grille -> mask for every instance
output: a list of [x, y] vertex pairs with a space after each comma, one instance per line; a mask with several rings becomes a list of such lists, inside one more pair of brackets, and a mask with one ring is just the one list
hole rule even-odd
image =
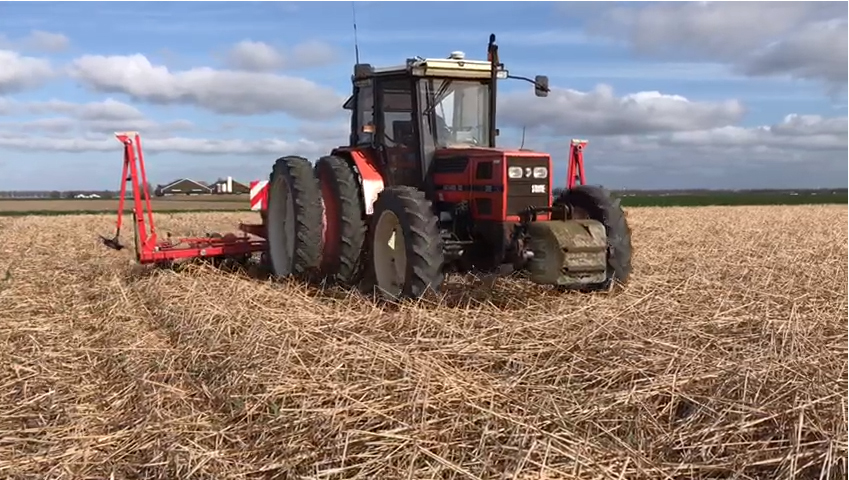
[[[517, 214], [528, 207], [549, 207], [548, 179], [523, 178], [519, 179], [507, 179], [508, 192], [507, 193], [507, 215], [513, 215]], [[541, 166], [549, 166], [549, 157], [545, 156], [541, 157], [513, 157], [507, 156], [507, 167], [518, 166], [523, 168], [531, 168]], [[546, 189], [544, 193], [532, 193], [532, 185], [545, 185]]]
[[469, 162], [469, 157], [443, 157], [434, 159], [432, 172], [436, 174], [456, 174], [465, 172]]

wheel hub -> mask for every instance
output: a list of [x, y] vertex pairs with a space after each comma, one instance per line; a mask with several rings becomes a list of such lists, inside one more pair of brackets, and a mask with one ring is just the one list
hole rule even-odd
[[400, 223], [396, 215], [390, 211], [384, 211], [379, 218], [374, 235], [374, 267], [378, 287], [390, 294], [396, 295], [402, 292], [405, 283], [407, 262], [405, 245]]

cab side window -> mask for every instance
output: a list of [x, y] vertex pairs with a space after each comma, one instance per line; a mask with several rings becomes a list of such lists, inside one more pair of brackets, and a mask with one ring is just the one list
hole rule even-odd
[[357, 107], [356, 130], [357, 134], [356, 141], [356, 145], [368, 145], [372, 144], [374, 136], [374, 91], [371, 79], [358, 83], [357, 90]]
[[383, 141], [387, 147], [404, 147], [411, 148], [415, 146], [415, 139], [413, 135], [413, 118], [412, 89], [410, 80], [388, 80], [381, 82], [381, 86], [383, 106]]

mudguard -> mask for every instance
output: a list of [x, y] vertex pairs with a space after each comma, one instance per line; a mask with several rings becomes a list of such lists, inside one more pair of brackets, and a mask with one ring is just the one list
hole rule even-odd
[[534, 253], [526, 267], [532, 281], [536, 283], [569, 287], [588, 286], [605, 282], [607, 273], [607, 251], [608, 245], [605, 226], [601, 223], [591, 219], [539, 221], [530, 223], [527, 230], [530, 237], [526, 247]]

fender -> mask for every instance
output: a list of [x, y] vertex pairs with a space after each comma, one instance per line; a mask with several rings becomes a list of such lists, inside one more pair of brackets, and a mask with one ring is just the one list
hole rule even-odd
[[[348, 160], [360, 178], [360, 193], [367, 217], [373, 213], [373, 205], [379, 194], [384, 188], [383, 178], [368, 151], [349, 148], [338, 148], [333, 150], [331, 154]], [[265, 211], [267, 207], [268, 180], [255, 180], [250, 182], [250, 208], [254, 211]]]
[[360, 176], [360, 192], [366, 215], [369, 216], [373, 214], [373, 205], [381, 191], [385, 188], [383, 178], [369, 149], [343, 148], [337, 148], [332, 151], [331, 154], [348, 160], [354, 168], [356, 173]]

